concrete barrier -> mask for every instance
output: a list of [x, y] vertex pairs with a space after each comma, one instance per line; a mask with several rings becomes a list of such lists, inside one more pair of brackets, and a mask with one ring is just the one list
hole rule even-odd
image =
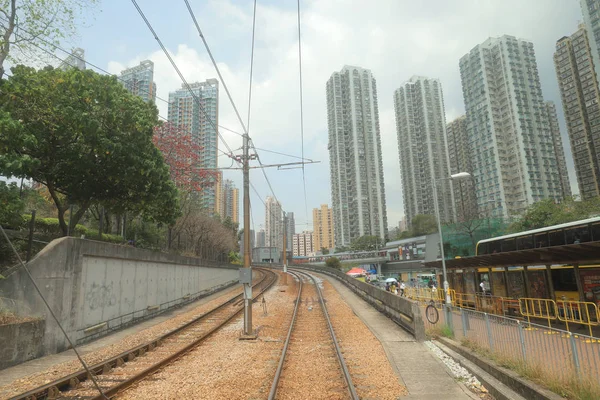
[[25, 322], [0, 325], [0, 370], [43, 355], [43, 349], [42, 340], [45, 328], [45, 320], [34, 320]]
[[291, 266], [290, 268], [306, 269], [328, 275], [334, 277], [339, 280], [360, 297], [412, 334], [413, 334], [416, 340], [421, 341], [426, 340], [424, 323], [418, 302], [384, 291], [379, 288], [351, 277], [337, 270], [327, 267], [310, 266], [305, 264], [300, 266]]
[[[53, 311], [74, 343], [85, 334], [84, 330], [120, 316], [129, 314], [138, 310], [152, 307], [235, 282], [239, 279], [237, 266], [219, 265], [192, 258], [100, 242], [69, 237], [55, 240], [43, 249], [28, 265], [29, 269]], [[45, 329], [43, 341], [43, 354], [52, 354], [68, 349], [68, 343], [51, 317], [22, 267], [0, 283], [0, 295], [15, 300], [17, 314], [36, 316], [45, 320]]]

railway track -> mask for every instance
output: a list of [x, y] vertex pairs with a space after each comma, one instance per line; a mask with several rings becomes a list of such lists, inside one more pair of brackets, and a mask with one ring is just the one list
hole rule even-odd
[[[273, 400], [279, 397], [284, 398], [296, 398], [299, 394], [303, 398], [310, 398], [321, 397], [329, 399], [359, 399], [338, 343], [330, 320], [322, 293], [315, 278], [307, 273], [296, 270], [288, 272], [298, 279], [299, 285], [297, 298], [290, 326], [271, 388], [268, 399]], [[315, 373], [319, 375], [319, 382], [327, 382], [324, 386], [314, 384]]]
[[[234, 318], [243, 310], [243, 294], [239, 294], [220, 305], [179, 327], [154, 340], [126, 351], [102, 362], [89, 367], [104, 392], [104, 396], [99, 394], [85, 370], [81, 370], [14, 397], [9, 400], [96, 399], [110, 398], [184, 355]], [[253, 287], [257, 293], [254, 297], [254, 301], [277, 281], [276, 273], [260, 268], [263, 276]]]

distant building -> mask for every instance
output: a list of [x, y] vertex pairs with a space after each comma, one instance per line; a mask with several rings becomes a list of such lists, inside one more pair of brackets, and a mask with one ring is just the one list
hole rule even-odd
[[597, 121], [600, 110], [600, 93], [597, 75], [594, 72], [594, 45], [588, 41], [588, 35], [585, 28], [582, 24], [577, 31], [570, 36], [559, 39], [556, 44], [554, 59], [558, 83], [560, 90], [565, 119], [581, 198], [585, 200], [593, 197], [600, 196], [600, 125]]
[[[446, 125], [442, 86], [438, 79], [414, 76], [394, 92], [395, 114], [404, 206], [404, 212], [410, 225], [415, 215], [421, 214], [436, 215], [435, 208], [437, 203], [441, 222], [450, 222], [455, 220], [455, 203], [449, 176], [448, 144], [446, 142]], [[437, 181], [437, 200], [434, 196], [433, 182]]]
[[122, 71], [119, 77], [119, 80], [128, 91], [135, 95], [140, 97], [146, 102], [151, 101], [155, 103], [156, 95], [156, 84], [154, 81], [154, 63], [149, 60], [144, 60], [137, 66], [126, 69]]
[[293, 237], [293, 256], [309, 256], [314, 255], [313, 240], [313, 231], [303, 231], [302, 233], [294, 234]]
[[222, 219], [229, 217], [235, 223], [239, 223], [239, 191], [232, 180], [224, 179], [218, 187], [217, 193], [219, 194], [218, 208], [218, 212]]
[[290, 212], [286, 213], [286, 241], [287, 241], [286, 245], [286, 249], [289, 251], [292, 247], [292, 240], [293, 236], [295, 233], [295, 221], [294, 214], [293, 212]]
[[[472, 153], [469, 145], [466, 116], [464, 115], [447, 124], [447, 134], [448, 152], [450, 164], [450, 174], [456, 174], [462, 172], [467, 172], [473, 175], [472, 160]], [[474, 183], [473, 179], [452, 182], [452, 186], [454, 193], [454, 199], [456, 206], [457, 221], [461, 222], [479, 218], [479, 213]], [[485, 215], [489, 214], [489, 210], [482, 210]], [[487, 204], [483, 207], [490, 206], [493, 204]]]
[[490, 38], [475, 47], [460, 59], [460, 72], [466, 112], [469, 144], [472, 151], [472, 164], [478, 209], [483, 210], [489, 209], [492, 216], [504, 218], [522, 214], [530, 204], [549, 198], [555, 201], [562, 200], [562, 191], [553, 139], [548, 120], [538, 70], [533, 43], [507, 35], [495, 38]]
[[587, 42], [589, 43], [585, 52], [588, 54], [584, 57], [591, 57], [592, 67], [595, 72], [596, 78], [600, 80], [600, 0], [580, 0], [580, 5], [584, 19], [585, 29], [585, 33], [587, 36]]
[[408, 222], [406, 216], [403, 216], [402, 220], [400, 221], [399, 222], [399, 227], [398, 225], [399, 231], [400, 233], [408, 230]]
[[266, 245], [266, 233], [264, 229], [260, 229], [256, 234], [256, 247], [265, 247]]
[[562, 196], [564, 198], [572, 195], [564, 151], [559, 123], [555, 104], [551, 101], [545, 103], [546, 107], [546, 111], [550, 129], [552, 135], [557, 164], [560, 180]]
[[[179, 90], [169, 93], [168, 119], [170, 123], [188, 132], [195, 144], [199, 146], [199, 155], [201, 167], [215, 170], [218, 166], [217, 156], [218, 142], [217, 128], [218, 124], [218, 111], [219, 85], [217, 79], [209, 79], [204, 82], [198, 82], [190, 84], [192, 94], [184, 83]], [[216, 199], [217, 183], [215, 177], [213, 184], [209, 184], [198, 194], [202, 207], [210, 213], [218, 213], [218, 200]]]
[[252, 262], [259, 263], [267, 263], [271, 262], [274, 263], [279, 263], [280, 261], [281, 254], [276, 247], [256, 247], [252, 249]]
[[283, 251], [283, 216], [281, 204], [273, 197], [269, 196], [266, 200], [265, 213], [266, 238], [265, 241], [267, 247], [273, 247], [277, 248], [279, 252]]
[[326, 84], [326, 90], [328, 114], [328, 144], [330, 163], [330, 179], [333, 211], [335, 246], [349, 245], [356, 238], [367, 235], [377, 236], [381, 238], [387, 237], [387, 219], [378, 107], [376, 83], [370, 70], [358, 67], [344, 66], [340, 72], [334, 72]]
[[313, 228], [314, 252], [320, 252], [323, 248], [329, 250], [336, 248], [335, 247], [334, 238], [334, 229], [332, 209], [326, 204], [321, 204], [319, 208], [313, 208]]
[[60, 64], [58, 68], [62, 70], [66, 70], [70, 68], [76, 68], [80, 70], [86, 70], [85, 53], [84, 49], [80, 48], [74, 48], [69, 56]]

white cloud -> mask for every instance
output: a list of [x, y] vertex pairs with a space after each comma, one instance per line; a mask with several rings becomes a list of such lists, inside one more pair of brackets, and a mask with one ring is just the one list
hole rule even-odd
[[[393, 91], [414, 74], [439, 78], [443, 84], [447, 122], [464, 113], [458, 59], [488, 37], [508, 34], [534, 41], [545, 98], [556, 102], [562, 116], [552, 57], [555, 40], [576, 30], [580, 14], [577, 2], [565, 2], [561, 0], [523, 0], [489, 1], [467, 0], [448, 2], [443, 0], [423, 2], [390, 0], [370, 1], [329, 1], [310, 0], [302, 2], [302, 40], [304, 84], [304, 155], [322, 163], [305, 166], [309, 221], [312, 209], [322, 203], [330, 203], [325, 84], [330, 75], [347, 64], [371, 69], [377, 81], [389, 226], [395, 226], [403, 215], [399, 165], [393, 108]], [[262, 5], [258, 3], [251, 131], [256, 146], [296, 155], [301, 154], [296, 10], [278, 4]], [[247, 108], [252, 3], [239, 6], [228, 0], [213, 0], [206, 9], [204, 33], [216, 57], [226, 56], [229, 62], [218, 64], [245, 123]], [[306, 218], [301, 169], [284, 170], [270, 169], [268, 173], [278, 197], [287, 211], [294, 211], [299, 230], [305, 228]], [[217, 77], [208, 57], [199, 45], [200, 41], [195, 35], [195, 41], [168, 48], [189, 83]], [[161, 50], [148, 54], [137, 54], [131, 59], [120, 58], [109, 63], [109, 71], [116, 72], [149, 57], [154, 63], [159, 97], [168, 98], [168, 92], [181, 87], [181, 82]], [[221, 86], [220, 99], [220, 124], [238, 131], [242, 130]], [[264, 205], [253, 195], [253, 213], [256, 230], [264, 217]], [[262, 197], [270, 191], [260, 173], [254, 170], [251, 177]], [[265, 163], [289, 162], [295, 160], [263, 152], [261, 157]], [[242, 144], [240, 137], [223, 130], [223, 136], [234, 150]], [[241, 173], [230, 170], [227, 174], [241, 186]], [[191, 32], [196, 33], [187, 15], [182, 15]], [[166, 115], [166, 105], [158, 102], [162, 115]], [[222, 156], [220, 165], [228, 165]]]

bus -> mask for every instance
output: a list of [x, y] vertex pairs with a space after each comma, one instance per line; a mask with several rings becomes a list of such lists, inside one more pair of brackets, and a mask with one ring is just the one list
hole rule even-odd
[[541, 248], [589, 242], [600, 241], [600, 217], [591, 218], [557, 225], [492, 238], [479, 241], [476, 247], [476, 255], [483, 255], [500, 253], [537, 248]]

